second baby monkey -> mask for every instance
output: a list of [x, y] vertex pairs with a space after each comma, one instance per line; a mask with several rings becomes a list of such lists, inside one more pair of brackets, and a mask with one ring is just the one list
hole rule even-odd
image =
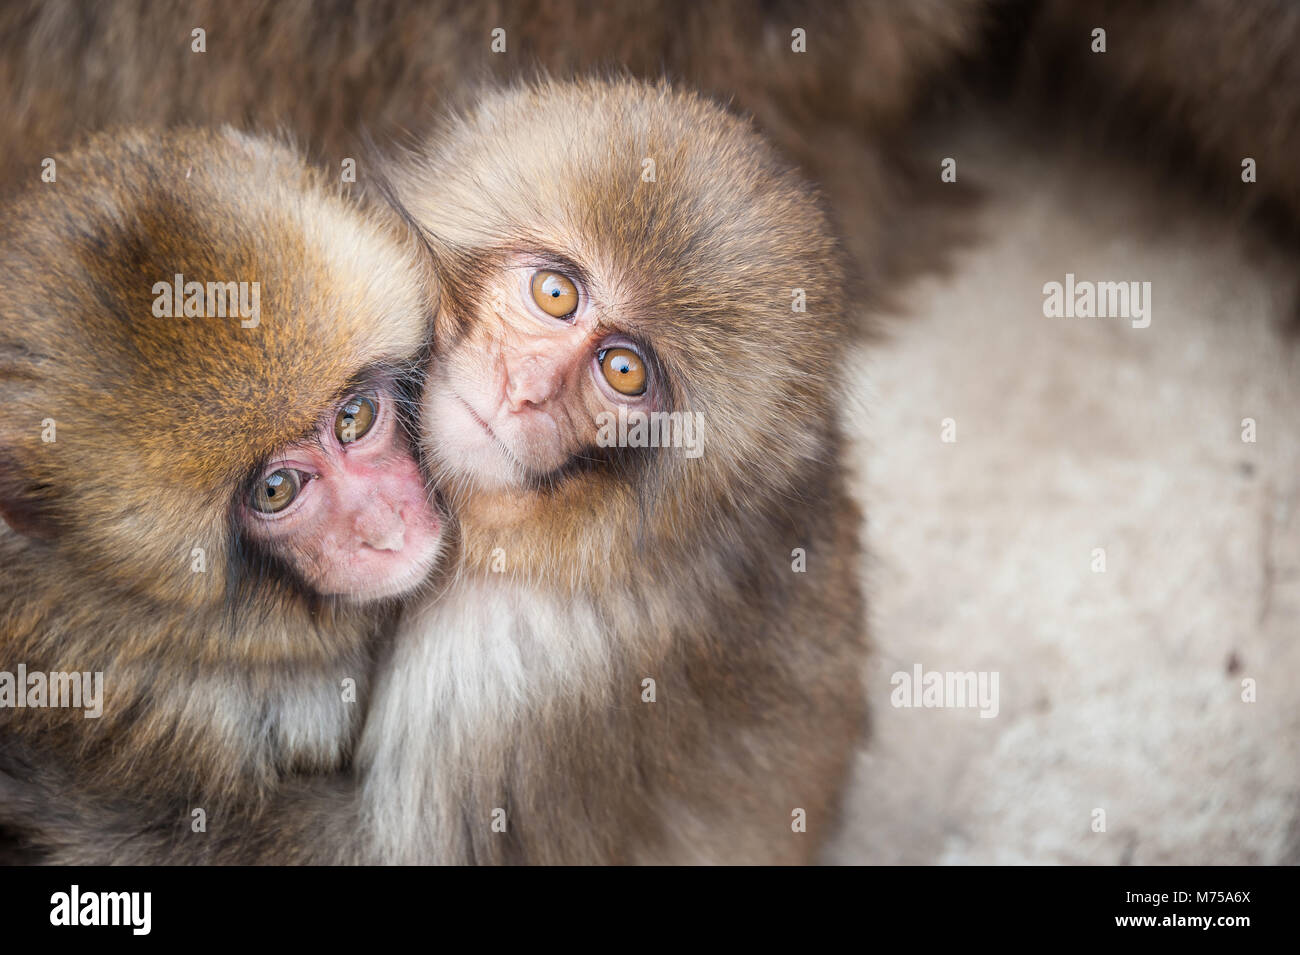
[[[394, 217], [350, 201], [283, 144], [229, 130], [101, 133], [60, 161], [56, 181], [37, 185], [7, 210], [0, 232], [0, 404], [0, 821], [29, 852], [73, 862], [102, 857], [137, 836], [182, 859], [205, 852], [202, 829], [232, 829], [231, 816], [260, 808], [289, 776], [335, 771], [346, 765], [362, 720], [374, 641], [395, 597], [421, 586], [438, 557], [443, 531], [406, 432], [407, 378], [427, 336], [427, 283], [408, 235]], [[93, 819], [119, 811], [127, 821], [112, 840]]]

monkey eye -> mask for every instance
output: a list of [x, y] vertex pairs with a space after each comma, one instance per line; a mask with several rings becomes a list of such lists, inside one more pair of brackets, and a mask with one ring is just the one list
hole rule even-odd
[[250, 498], [250, 505], [256, 511], [266, 514], [275, 514], [283, 511], [296, 499], [301, 490], [303, 483], [301, 474], [297, 470], [289, 468], [281, 468], [261, 479], [253, 489]]
[[336, 414], [334, 425], [335, 434], [341, 444], [345, 445], [354, 442], [365, 435], [372, 427], [377, 416], [377, 408], [371, 397], [358, 394], [347, 399]]
[[577, 285], [566, 276], [558, 272], [546, 270], [534, 272], [530, 282], [531, 295], [535, 303], [548, 315], [558, 318], [567, 318], [576, 311], [579, 300]]
[[600, 350], [597, 356], [603, 377], [610, 386], [620, 394], [631, 397], [643, 395], [646, 391], [647, 377], [644, 360], [634, 351], [625, 347], [613, 347]]

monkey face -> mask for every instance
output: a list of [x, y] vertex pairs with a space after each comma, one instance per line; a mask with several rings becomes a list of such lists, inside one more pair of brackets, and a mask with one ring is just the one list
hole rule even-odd
[[553, 477], [575, 457], [594, 453], [599, 422], [606, 416], [662, 409], [667, 394], [649, 347], [607, 322], [608, 304], [576, 267], [533, 255], [514, 255], [490, 270], [481, 311], [469, 340], [462, 343], [433, 371], [426, 400], [426, 418], [431, 447], [447, 449], [438, 453], [448, 473], [483, 487], [526, 487]]
[[315, 593], [365, 600], [401, 594], [421, 582], [437, 560], [440, 538], [440, 518], [427, 496], [422, 475], [402, 432], [396, 411], [396, 391], [390, 383], [382, 382], [357, 390], [321, 421], [312, 437], [284, 449], [259, 471], [239, 504], [239, 518], [250, 537], [269, 545]]
[[427, 457], [459, 523], [461, 548], [473, 561], [509, 539], [513, 565], [538, 571], [559, 561], [587, 575], [604, 573], [620, 541], [636, 541], [618, 557], [644, 566], [648, 554], [679, 550], [738, 500], [800, 494], [811, 464], [825, 460], [848, 330], [839, 261], [824, 215], [806, 185], [742, 121], [696, 96], [630, 81], [619, 83], [544, 83], [490, 96], [476, 113], [454, 121], [394, 175], [394, 196], [424, 233], [439, 280], [431, 366], [424, 393], [421, 430]]
[[[21, 280], [0, 294], [0, 329], [22, 345], [17, 354], [47, 356], [7, 394], [22, 411], [0, 425], [0, 519], [106, 586], [143, 592], [185, 606], [279, 595], [363, 600], [390, 596], [417, 586], [436, 559], [440, 526], [398, 411], [406, 395], [398, 386], [426, 339], [427, 306], [423, 271], [388, 217], [341, 199], [288, 147], [228, 130], [152, 137], [142, 132], [106, 135], [85, 148], [97, 171], [78, 180], [76, 191], [36, 191], [14, 210], [2, 241]], [[57, 296], [43, 294], [46, 274], [59, 276]], [[233, 313], [226, 304], [246, 299], [251, 308]], [[51, 422], [45, 438], [31, 423]]]

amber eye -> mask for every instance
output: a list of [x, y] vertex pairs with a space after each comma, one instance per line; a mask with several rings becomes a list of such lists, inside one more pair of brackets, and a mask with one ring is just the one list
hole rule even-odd
[[531, 278], [531, 294], [536, 304], [545, 312], [554, 317], [561, 318], [569, 316], [576, 310], [578, 303], [578, 290], [573, 281], [558, 272], [548, 271], [537, 271]]
[[643, 360], [637, 353], [628, 348], [616, 347], [602, 350], [598, 356], [601, 369], [606, 381], [619, 393], [628, 396], [638, 396], [646, 391], [646, 372]]
[[259, 481], [252, 491], [250, 504], [257, 511], [270, 514], [281, 512], [296, 498], [302, 487], [302, 480], [298, 471], [286, 468], [276, 471]]
[[336, 415], [334, 427], [337, 438], [343, 444], [354, 442], [366, 434], [373, 425], [377, 414], [375, 403], [368, 396], [357, 395], [348, 399], [339, 410]]

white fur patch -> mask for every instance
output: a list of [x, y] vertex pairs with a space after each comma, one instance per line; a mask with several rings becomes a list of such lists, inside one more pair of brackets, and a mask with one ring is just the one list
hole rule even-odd
[[543, 705], [577, 691], [610, 669], [610, 632], [589, 602], [558, 599], [506, 580], [460, 583], [441, 598], [409, 613], [395, 642], [393, 658], [377, 682], [371, 713], [360, 744], [359, 761], [364, 780], [363, 812], [380, 860], [388, 862], [458, 862], [466, 824], [490, 827], [490, 817], [463, 819], [462, 811], [478, 811], [464, 796], [474, 776], [484, 776], [486, 787], [500, 770], [497, 755], [512, 741], [517, 728]]

